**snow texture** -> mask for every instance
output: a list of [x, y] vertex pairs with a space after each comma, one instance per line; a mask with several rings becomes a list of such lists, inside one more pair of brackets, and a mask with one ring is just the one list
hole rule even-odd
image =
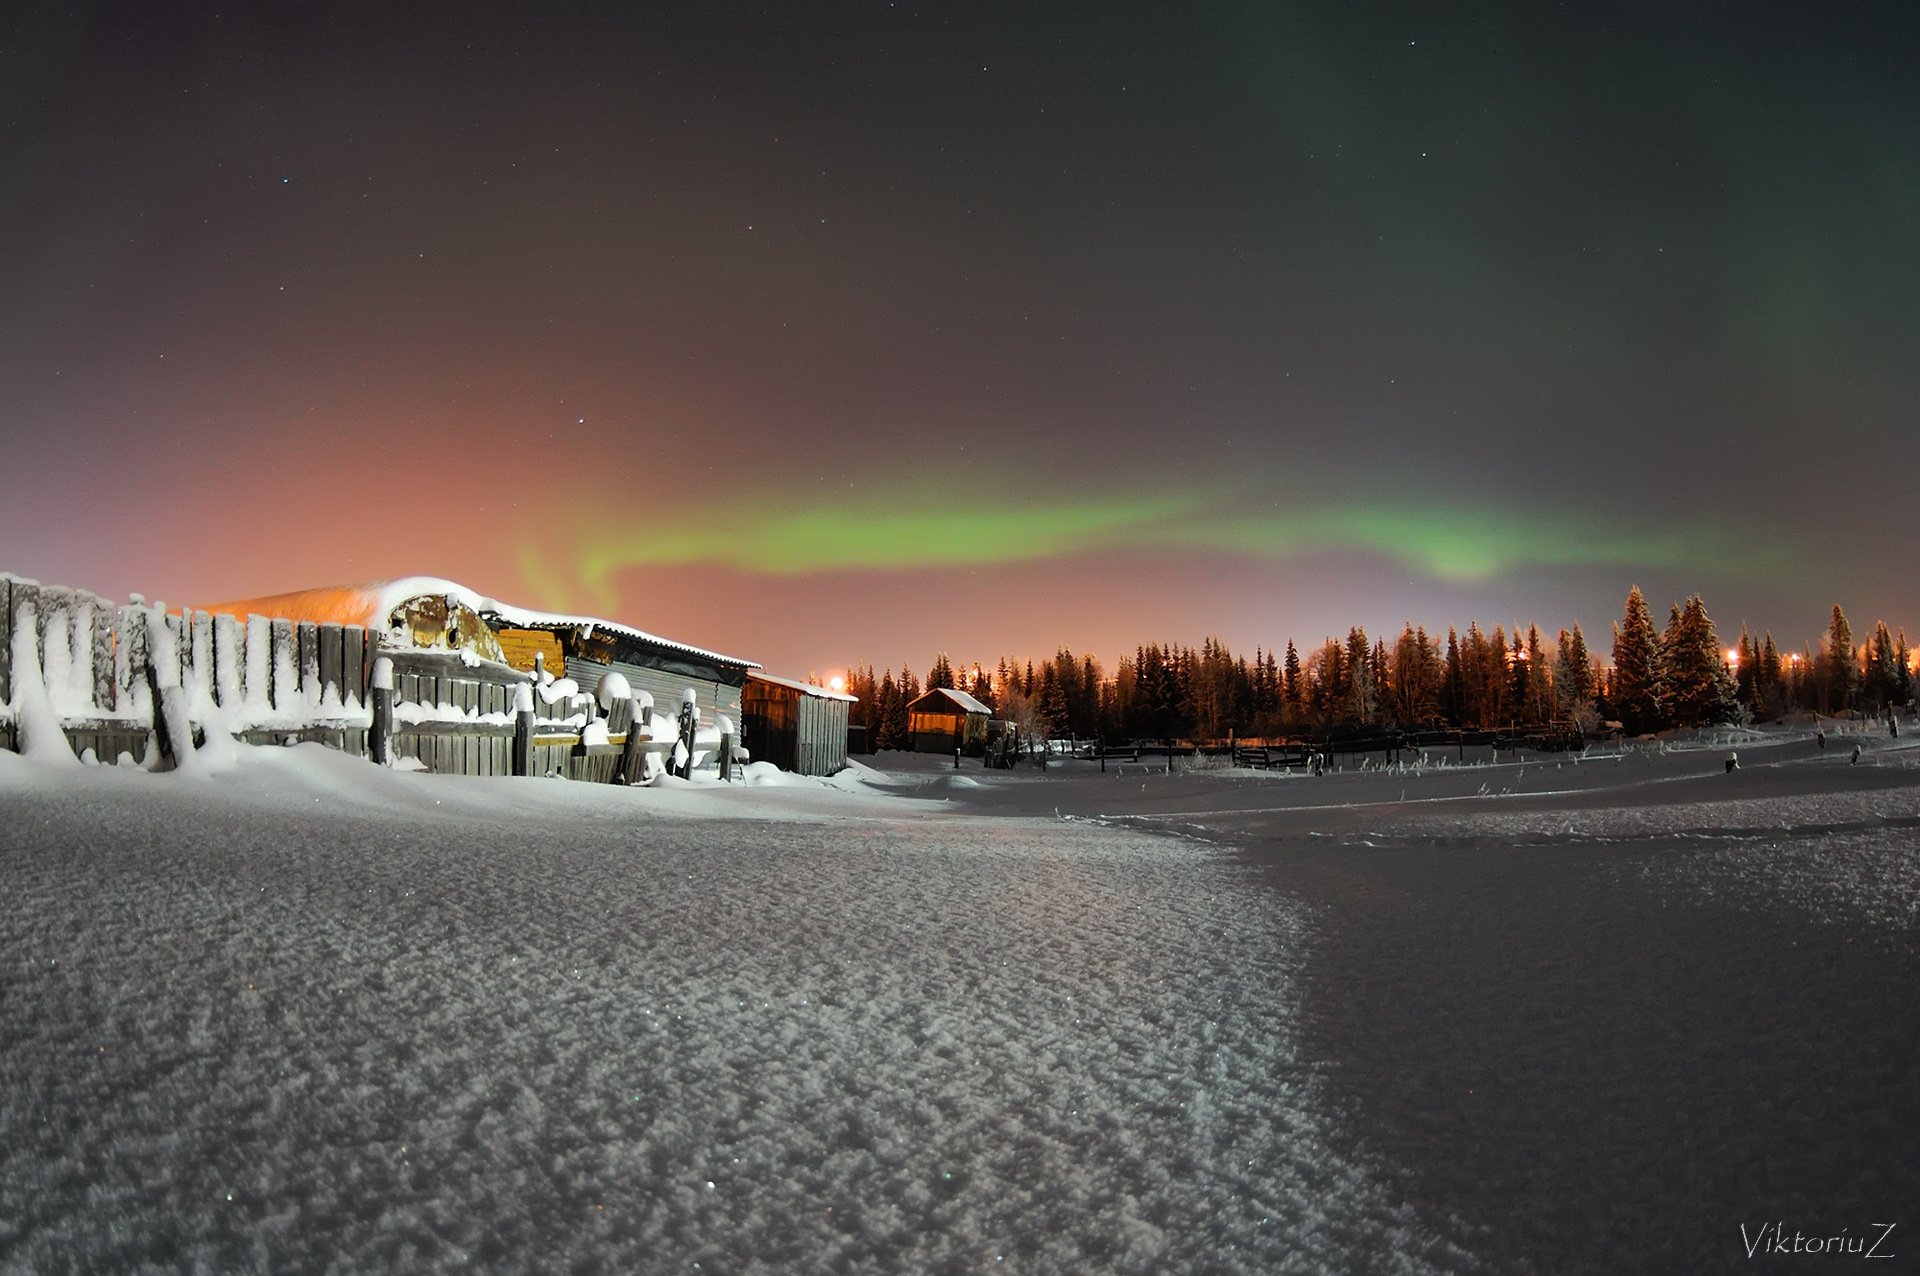
[[1, 916], [0, 1265], [10, 1269], [388, 1270], [1257, 1272], [1454, 1270], [1471, 1258], [1423, 1228], [1367, 1166], [1336, 1150], [1317, 1068], [1296, 1035], [1306, 915], [1234, 860], [1190, 843], [1078, 822], [967, 817], [848, 778], [825, 784], [748, 766], [749, 785], [673, 784], [654, 789], [402, 775], [306, 746], [247, 750], [240, 768], [207, 784], [102, 768], [62, 772], [0, 755], [0, 866], [14, 903]]
[[600, 707], [604, 710], [610, 709], [615, 704], [632, 699], [632, 693], [628, 680], [616, 670], [603, 675], [596, 688], [596, 693]]

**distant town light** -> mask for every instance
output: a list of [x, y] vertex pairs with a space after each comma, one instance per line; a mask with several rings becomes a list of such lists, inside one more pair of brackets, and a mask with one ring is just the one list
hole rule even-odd
[[844, 692], [846, 684], [845, 678], [841, 675], [835, 674], [829, 678], [828, 684], [830, 689], [837, 693]]

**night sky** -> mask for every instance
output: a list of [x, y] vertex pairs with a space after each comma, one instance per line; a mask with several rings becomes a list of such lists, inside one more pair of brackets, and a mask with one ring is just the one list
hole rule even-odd
[[513, 602], [593, 612], [792, 672], [1075, 649], [1111, 662], [1138, 642], [1224, 638], [1237, 652], [1367, 626], [1582, 622], [1598, 648], [1634, 582], [1656, 605], [1700, 591], [1729, 639], [1744, 620], [1798, 647], [1841, 601], [1856, 624], [1920, 622], [1914, 555], [1920, 314], [1920, 5], [1404, 5], [570, 5], [56, 6], [25, 2], [0, 19], [0, 568], [105, 592], [194, 602], [413, 573], [444, 575]]

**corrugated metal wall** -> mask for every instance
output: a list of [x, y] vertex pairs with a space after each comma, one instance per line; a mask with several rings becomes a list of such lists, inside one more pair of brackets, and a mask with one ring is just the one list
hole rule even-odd
[[846, 765], [848, 702], [803, 695], [800, 699], [800, 724], [798, 746], [798, 773], [806, 775], [831, 775]]
[[575, 656], [567, 661], [566, 674], [576, 682], [583, 693], [594, 694], [606, 672], [617, 671], [624, 676], [635, 693], [645, 691], [653, 695], [655, 711], [670, 717], [678, 713], [684, 690], [691, 685], [696, 692], [701, 723], [711, 725], [716, 713], [727, 715], [738, 732], [741, 715], [741, 689], [723, 683], [693, 679], [620, 661], [606, 664]]

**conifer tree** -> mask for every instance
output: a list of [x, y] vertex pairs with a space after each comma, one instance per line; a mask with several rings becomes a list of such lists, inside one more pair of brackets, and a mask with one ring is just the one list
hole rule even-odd
[[1097, 735], [1099, 728], [1099, 703], [1103, 680], [1101, 668], [1093, 656], [1087, 654], [1082, 661], [1079, 704], [1072, 709], [1075, 716], [1074, 731], [1076, 735]]
[[1042, 666], [1036, 701], [1040, 728], [1049, 738], [1063, 734], [1067, 728], [1067, 707], [1064, 689], [1061, 685], [1055, 664], [1049, 663]]
[[1878, 621], [1868, 646], [1867, 665], [1863, 685], [1864, 698], [1876, 710], [1897, 701], [1896, 674], [1896, 654], [1894, 640], [1884, 621]]
[[1282, 675], [1282, 713], [1285, 721], [1291, 726], [1297, 726], [1304, 718], [1304, 696], [1302, 663], [1294, 642], [1290, 637], [1286, 646]]
[[926, 690], [956, 688], [955, 676], [948, 655], [945, 651], [938, 653], [926, 681]]
[[1764, 636], [1760, 649], [1755, 683], [1756, 699], [1755, 718], [1779, 718], [1786, 710], [1786, 693], [1781, 656], [1772, 634], [1769, 630]]
[[1339, 698], [1338, 715], [1348, 724], [1363, 725], [1373, 721], [1378, 705], [1375, 680], [1371, 663], [1371, 645], [1363, 629], [1355, 627], [1350, 629], [1339, 663], [1344, 676], [1343, 694]]
[[1828, 637], [1825, 650], [1827, 706], [1828, 712], [1839, 713], [1848, 712], [1853, 708], [1859, 687], [1859, 674], [1855, 659], [1851, 627], [1840, 605], [1835, 604], [1832, 610]]
[[1441, 707], [1446, 719], [1457, 727], [1466, 725], [1468, 711], [1465, 660], [1460, 641], [1454, 628], [1450, 625], [1445, 650]]
[[874, 714], [874, 703], [877, 692], [877, 686], [871, 664], [849, 669], [847, 693], [855, 697], [855, 702], [849, 709], [849, 724], [861, 726], [867, 730], [869, 747], [876, 747], [874, 734], [877, 723]]
[[1392, 718], [1400, 727], [1410, 729], [1429, 723], [1438, 711], [1438, 690], [1442, 678], [1432, 643], [1423, 627], [1417, 629], [1408, 621], [1396, 641], [1391, 663]]
[[874, 711], [874, 748], [882, 750], [895, 750], [903, 747], [904, 728], [900, 723], [901, 700], [899, 690], [889, 667], [884, 674], [877, 690]]
[[1369, 660], [1376, 705], [1371, 719], [1378, 724], [1388, 720], [1390, 699], [1393, 693], [1391, 662], [1384, 641], [1376, 639], [1373, 644]]
[[1555, 716], [1555, 710], [1552, 672], [1537, 625], [1530, 625], [1526, 645], [1526, 691], [1524, 711], [1528, 720], [1533, 723], [1545, 723]]
[[1570, 630], [1561, 630], [1558, 635], [1555, 663], [1555, 701], [1561, 716], [1576, 720], [1592, 709], [1596, 687], [1592, 658], [1579, 625]]
[[976, 662], [972, 667], [971, 686], [967, 689], [972, 696], [990, 709], [994, 708], [996, 701], [990, 680], [981, 666]]
[[1758, 652], [1744, 623], [1736, 649], [1735, 685], [1738, 698], [1741, 704], [1746, 707], [1751, 718], [1760, 717], [1757, 683], [1759, 677]]
[[1683, 608], [1677, 608], [1663, 645], [1662, 653], [1666, 688], [1666, 709], [1669, 720], [1683, 727], [1738, 721], [1741, 709], [1734, 682], [1723, 660], [1717, 634], [1699, 595], [1690, 596]]
[[1661, 729], [1664, 725], [1664, 684], [1660, 656], [1660, 641], [1639, 586], [1633, 586], [1627, 598], [1622, 621], [1615, 627], [1612, 653], [1614, 669], [1609, 698], [1612, 708], [1628, 731], [1636, 734]]

